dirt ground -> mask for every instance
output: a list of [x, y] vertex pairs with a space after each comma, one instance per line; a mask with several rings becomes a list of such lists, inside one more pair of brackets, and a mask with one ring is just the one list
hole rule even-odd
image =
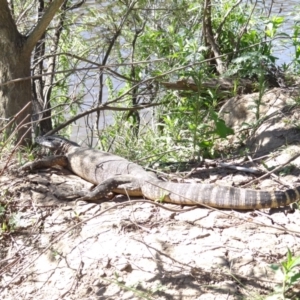
[[[15, 223], [10, 225], [14, 232], [1, 234], [0, 263], [0, 293], [2, 299], [193, 299], [283, 299], [279, 288], [283, 283], [283, 273], [273, 271], [272, 265], [277, 265], [286, 259], [288, 248], [294, 256], [300, 256], [300, 212], [298, 208], [271, 209], [251, 211], [218, 210], [211, 208], [196, 207], [192, 209], [168, 204], [157, 205], [153, 202], [118, 195], [109, 201], [95, 203], [77, 202], [65, 199], [78, 189], [90, 189], [93, 185], [60, 168], [45, 169], [30, 173], [17, 172], [17, 165], [12, 162], [9, 170], [0, 179], [1, 204], [9, 202], [11, 213], [17, 212], [14, 219]], [[293, 104], [294, 91], [275, 89], [263, 98], [261, 123], [255, 121], [250, 107], [258, 94], [251, 94], [249, 102], [238, 97], [230, 100], [223, 110], [224, 115], [235, 121], [236, 135], [228, 139], [227, 144], [221, 144], [220, 148], [243, 142], [243, 155], [229, 161], [216, 160], [214, 164], [195, 167], [192, 172], [177, 173], [176, 178], [191, 173], [187, 181], [230, 185], [268, 190], [280, 190], [299, 185], [300, 157], [296, 158], [299, 149], [299, 108]], [[246, 113], [241, 117], [236, 116], [230, 106], [237, 107], [237, 102], [242, 103]], [[297, 283], [286, 294], [300, 300]], [[222, 166], [220, 162], [248, 168], [242, 171]], [[283, 167], [263, 179], [255, 180], [275, 167]], [[252, 122], [257, 124], [241, 130], [243, 124]], [[249, 173], [249, 169], [259, 170], [259, 174]]]

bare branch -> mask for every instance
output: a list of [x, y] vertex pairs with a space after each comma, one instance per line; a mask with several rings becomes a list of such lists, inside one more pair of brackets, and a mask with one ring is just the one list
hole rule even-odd
[[[42, 60], [49, 57], [63, 55], [82, 61], [89, 63], [96, 66], [102, 67], [103, 65], [94, 61], [88, 59], [71, 53], [65, 52], [58, 52], [60, 53], [55, 53], [44, 55], [41, 60]], [[137, 81], [132, 79], [129, 77], [123, 75], [107, 67], [107, 69], [106, 67], [108, 73], [111, 73], [117, 77], [124, 79], [124, 80], [137, 83]], [[34, 64], [32, 68], [35, 68], [36, 64], [40, 63], [39, 62], [39, 61], [35, 64]]]
[[[104, 66], [100, 65], [101, 66], [91, 67], [75, 68], [73, 69], [58, 71], [51, 73], [46, 73], [38, 75], [31, 76], [14, 79], [0, 84], [0, 87], [3, 86], [14, 83], [22, 81], [28, 80], [45, 76], [53, 74], [61, 74], [73, 72], [78, 71], [90, 70], [105, 69], [123, 66], [126, 66], [134, 64], [149, 64], [155, 62], [159, 62], [167, 60], [167, 59], [163, 58], [165, 59], [159, 59], [148, 61], [140, 61], [132, 63], [112, 64]], [[189, 66], [181, 67], [183, 69], [192, 65], [187, 65]], [[205, 61], [201, 62], [202, 63]]]
[[72, 118], [47, 133], [46, 135], [50, 135], [57, 132], [70, 124], [83, 117], [90, 114], [104, 110], [119, 111], [134, 111], [143, 109], [155, 106], [161, 105], [163, 103], [154, 103], [156, 104], [151, 103], [153, 104], [138, 105], [134, 107], [127, 107], [129, 108], [123, 107], [117, 107], [105, 105], [102, 105], [98, 107], [90, 109], [79, 114], [78, 114]]
[[233, 47], [234, 51], [233, 58], [237, 57], [238, 54], [240, 49], [240, 42], [243, 35], [246, 32], [247, 28], [248, 25], [251, 19], [255, 9], [258, 3], [258, 0], [256, 0], [254, 5], [253, 6], [252, 10], [246, 23], [241, 29], [236, 41], [234, 48]]
[[[148, 64], [158, 62], [167, 61], [166, 57], [161, 59], [158, 59], [145, 61], [141, 61], [128, 63], [115, 64], [111, 64], [104, 66], [91, 67], [77, 68], [66, 70], [60, 71], [56, 71], [55, 74], [59, 74], [68, 73], [76, 71], [90, 70], [103, 69], [116, 68], [114, 67], [126, 66], [134, 64]], [[210, 58], [198, 62], [194, 62], [183, 66], [177, 67], [159, 75], [143, 80], [140, 84], [142, 84], [165, 76], [181, 70], [205, 63], [216, 59], [214, 58]], [[33, 76], [24, 77], [11, 80], [0, 84], [0, 87], [10, 84], [31, 79], [45, 76], [50, 74], [46, 72], [45, 74]], [[276, 37], [267, 41], [262, 41], [246, 47], [239, 49], [244, 50], [253, 48], [259, 45], [271, 42], [278, 39], [289, 39], [289, 37], [283, 36], [276, 36]], [[231, 52], [221, 55], [217, 58], [222, 58], [234, 53], [235, 52]]]
[[54, 0], [49, 6], [47, 10], [46, 11], [33, 30], [28, 37], [24, 45], [24, 51], [28, 53], [32, 53], [31, 52], [38, 41], [47, 28], [54, 16], [62, 4], [65, 0]]
[[220, 33], [221, 32], [226, 20], [231, 13], [243, 0], [240, 0], [230, 8], [225, 15], [222, 21], [219, 25], [216, 31], [216, 34], [215, 37], [217, 41]]
[[216, 62], [216, 68], [219, 74], [222, 75], [225, 71], [224, 64], [221, 57], [221, 53], [219, 49], [219, 47], [216, 41], [213, 33], [211, 17], [211, 0], [205, 0], [204, 4], [203, 21], [203, 25], [204, 33], [207, 43], [209, 44], [214, 55], [214, 58]]

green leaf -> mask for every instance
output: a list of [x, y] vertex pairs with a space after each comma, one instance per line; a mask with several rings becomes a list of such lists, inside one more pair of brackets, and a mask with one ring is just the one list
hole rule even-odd
[[227, 127], [224, 120], [220, 119], [216, 121], [215, 120], [216, 130], [216, 134], [222, 138], [224, 138], [228, 136], [229, 135], [234, 134], [234, 130], [229, 127]]
[[292, 254], [289, 248], [286, 250], [288, 250], [287, 255], [287, 261], [288, 263], [291, 262], [292, 258]]
[[297, 282], [300, 278], [300, 273], [296, 273], [295, 275], [291, 276], [290, 281], [291, 284], [293, 284]]
[[270, 267], [273, 271], [277, 271], [280, 270], [281, 266], [280, 268], [280, 265], [276, 264], [271, 264]]
[[292, 269], [297, 266], [300, 265], [300, 256], [299, 256], [297, 257], [296, 257], [290, 261], [289, 265], [290, 269]]

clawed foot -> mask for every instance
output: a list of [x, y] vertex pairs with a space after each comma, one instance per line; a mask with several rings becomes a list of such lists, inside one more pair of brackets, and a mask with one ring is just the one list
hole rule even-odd
[[104, 201], [108, 201], [114, 198], [115, 194], [112, 192], [110, 192], [104, 195], [102, 193], [102, 195], [100, 194], [94, 195], [93, 192], [89, 191], [79, 191], [79, 192], [75, 194], [80, 197], [76, 199], [76, 203], [80, 201], [87, 201], [85, 202], [93, 201], [97, 201], [101, 200]]
[[17, 170], [21, 171], [30, 171], [34, 169], [34, 163], [36, 162], [28, 162], [22, 166]]

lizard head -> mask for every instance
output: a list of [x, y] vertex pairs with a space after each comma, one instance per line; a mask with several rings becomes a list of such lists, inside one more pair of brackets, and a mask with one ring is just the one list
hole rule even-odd
[[55, 135], [49, 136], [51, 135], [48, 136], [40, 136], [35, 139], [36, 143], [42, 146], [49, 148], [50, 150], [57, 151], [63, 151], [69, 147], [72, 146], [81, 147], [76, 143], [68, 140], [63, 137]]

